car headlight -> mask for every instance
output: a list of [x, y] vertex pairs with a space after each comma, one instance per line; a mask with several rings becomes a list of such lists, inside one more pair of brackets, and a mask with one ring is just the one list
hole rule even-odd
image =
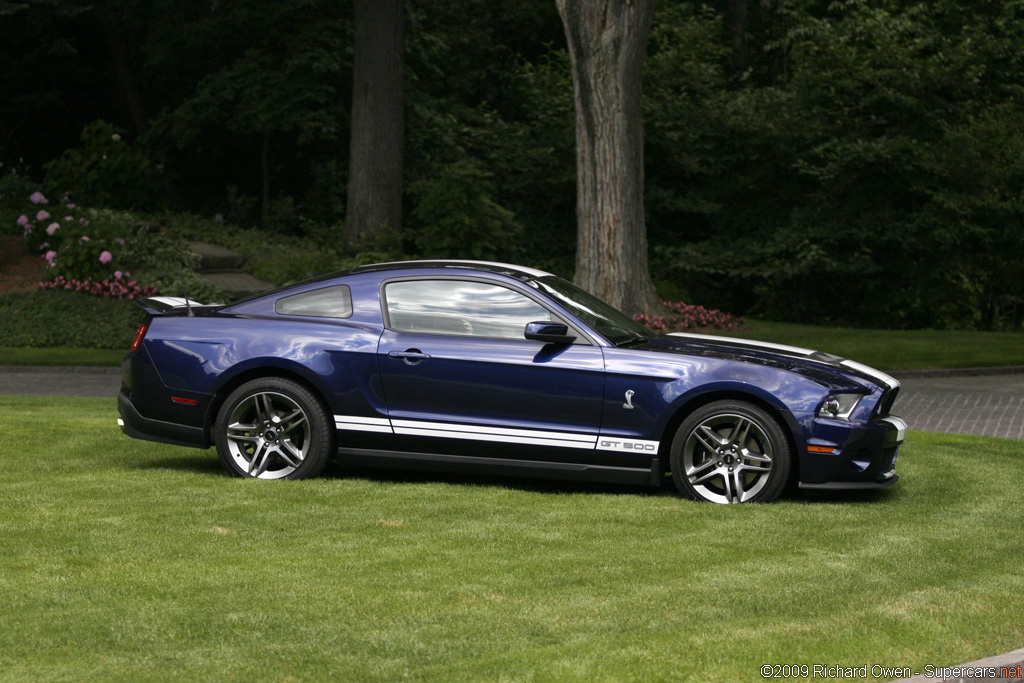
[[818, 416], [822, 417], [844, 419], [848, 419], [864, 395], [860, 394], [834, 394], [827, 399], [818, 411]]

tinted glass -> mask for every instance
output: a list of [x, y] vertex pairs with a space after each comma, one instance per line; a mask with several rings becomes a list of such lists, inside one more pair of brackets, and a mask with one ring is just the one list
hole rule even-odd
[[486, 283], [456, 280], [409, 280], [388, 283], [384, 291], [391, 329], [410, 332], [511, 339], [523, 339], [525, 326], [529, 322], [551, 320], [551, 314], [547, 309], [524, 295], [507, 288]]
[[341, 318], [349, 318], [353, 312], [350, 288], [344, 284], [301, 293], [280, 299], [275, 303], [275, 309], [279, 314], [314, 317]]
[[610, 305], [571, 283], [554, 276], [550, 276], [532, 281], [536, 286], [564, 306], [580, 319], [615, 345], [620, 345], [655, 336], [650, 330]]

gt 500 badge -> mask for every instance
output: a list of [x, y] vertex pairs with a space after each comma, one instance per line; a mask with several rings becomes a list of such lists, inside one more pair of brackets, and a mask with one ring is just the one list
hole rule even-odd
[[602, 450], [623, 452], [657, 453], [660, 442], [656, 441], [598, 437], [597, 449]]

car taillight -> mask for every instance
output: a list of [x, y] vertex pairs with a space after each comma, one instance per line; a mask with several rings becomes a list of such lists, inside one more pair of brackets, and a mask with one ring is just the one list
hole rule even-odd
[[131, 346], [130, 351], [135, 351], [139, 347], [146, 332], [148, 328], [148, 321], [141, 324], [138, 330], [134, 340]]

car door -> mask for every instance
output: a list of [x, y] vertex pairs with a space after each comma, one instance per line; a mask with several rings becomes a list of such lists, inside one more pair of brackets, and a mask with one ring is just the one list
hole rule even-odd
[[383, 284], [382, 297], [386, 328], [379, 341], [378, 355], [383, 391], [392, 427], [408, 450], [559, 462], [586, 462], [591, 459], [600, 425], [604, 382], [604, 367], [602, 350], [582, 337], [572, 344], [549, 344], [524, 338], [526, 323], [558, 319], [554, 313], [531, 295], [503, 283], [475, 278], [436, 277], [396, 278]]

